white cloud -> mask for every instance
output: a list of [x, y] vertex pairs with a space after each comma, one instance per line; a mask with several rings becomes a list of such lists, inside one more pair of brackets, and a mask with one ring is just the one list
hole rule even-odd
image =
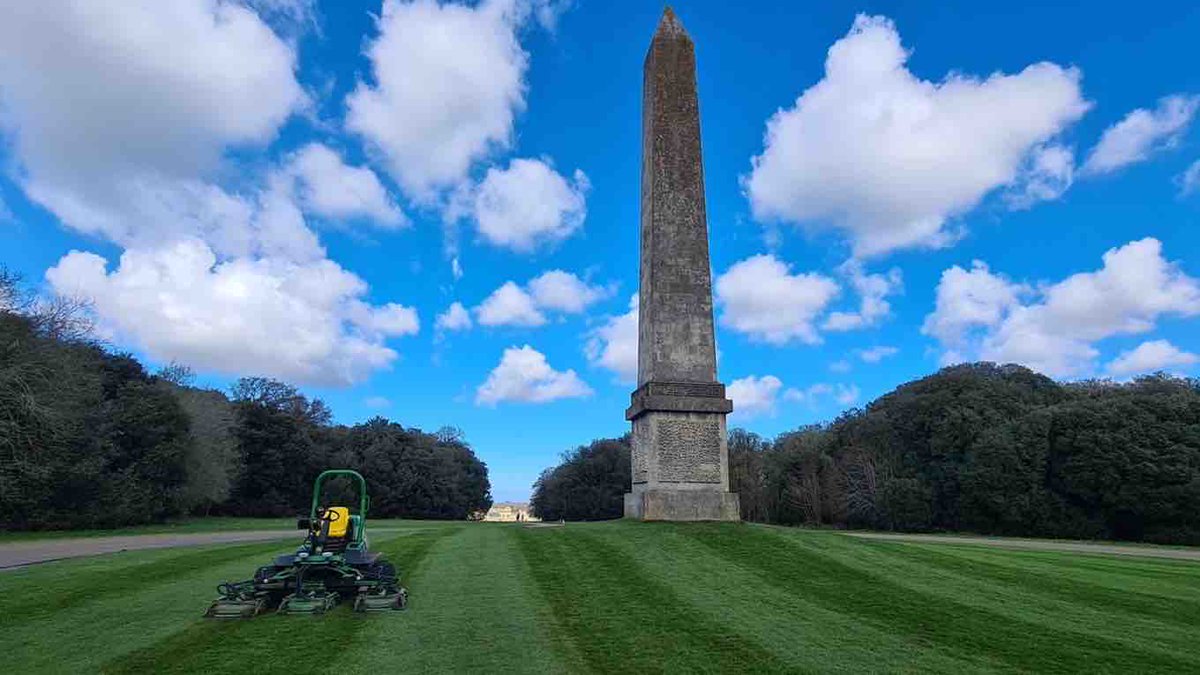
[[1075, 169], [1074, 153], [1072, 149], [1058, 144], [1047, 144], [1036, 149], [1029, 154], [1016, 182], [1005, 196], [1010, 207], [1014, 209], [1027, 209], [1039, 202], [1056, 200], [1073, 184]]
[[373, 82], [360, 82], [347, 99], [347, 128], [361, 135], [384, 160], [389, 172], [409, 196], [420, 201], [432, 201], [438, 191], [464, 182], [473, 163], [511, 145], [515, 116], [525, 108], [526, 74], [530, 58], [519, 43], [517, 33], [535, 7], [518, 0], [485, 0], [475, 7], [450, 2], [384, 0], [377, 27], [380, 34], [366, 46], [366, 56], [370, 60]]
[[867, 274], [859, 261], [852, 259], [840, 266], [839, 271], [849, 278], [850, 285], [860, 297], [860, 306], [857, 312], [834, 311], [828, 316], [821, 328], [830, 331], [848, 331], [873, 326], [891, 314], [891, 307], [886, 297], [900, 291], [903, 285], [901, 270], [893, 268], [886, 274]]
[[946, 350], [942, 360], [946, 364], [964, 360], [962, 353], [974, 330], [997, 327], [1010, 308], [1018, 304], [1022, 295], [1030, 290], [1027, 286], [1012, 283], [1002, 276], [992, 274], [985, 263], [975, 260], [970, 271], [954, 266], [944, 271], [937, 288], [935, 310], [926, 317], [920, 332], [938, 339]]
[[546, 323], [546, 317], [538, 310], [534, 298], [511, 280], [498, 288], [475, 309], [477, 319], [480, 324], [486, 326], [522, 326], [531, 327], [540, 326]]
[[391, 229], [409, 224], [403, 213], [389, 195], [376, 174], [370, 168], [347, 166], [336, 152], [323, 144], [312, 143], [299, 150], [290, 160], [289, 169], [300, 181], [299, 192], [300, 200], [307, 210], [327, 218], [338, 219], [367, 218]]
[[573, 274], [560, 270], [550, 270], [531, 280], [524, 289], [510, 280], [493, 292], [475, 311], [480, 324], [491, 326], [507, 325], [516, 326], [539, 326], [545, 324], [547, 320], [543, 310], [571, 314], [581, 313], [589, 306], [609, 295], [609, 290], [602, 287], [589, 285]]
[[813, 322], [838, 292], [838, 285], [827, 277], [814, 273], [791, 275], [789, 266], [772, 255], [760, 254], [736, 263], [715, 280], [715, 293], [718, 303], [722, 306], [721, 323], [737, 331], [772, 344], [784, 344], [794, 339], [811, 344], [821, 341]]
[[954, 72], [939, 83], [917, 79], [904, 65], [909, 55], [890, 19], [860, 15], [847, 35], [828, 50], [824, 79], [804, 92], [790, 109], [779, 111], [767, 122], [763, 153], [753, 159], [752, 171], [743, 181], [756, 219], [831, 224], [848, 232], [856, 257], [876, 256], [898, 248], [947, 245], [955, 237], [945, 226], [949, 218], [970, 211], [989, 191], [1018, 181], [1028, 154], [1078, 120], [1090, 106], [1081, 96], [1079, 71], [1044, 62], [1031, 65], [1015, 75], [994, 74], [983, 80]]
[[470, 328], [472, 324], [469, 313], [460, 302], [454, 302], [449, 306], [445, 312], [437, 316], [435, 323], [436, 329], [440, 331], [455, 331], [466, 330]]
[[103, 257], [73, 250], [45, 275], [55, 292], [90, 299], [104, 329], [134, 342], [157, 361], [177, 360], [197, 368], [231, 374], [257, 373], [305, 384], [346, 385], [362, 381], [372, 371], [390, 366], [398, 355], [384, 343], [387, 337], [415, 334], [420, 329], [415, 310], [393, 304], [375, 307], [362, 302], [366, 284], [328, 259], [301, 264], [279, 260], [236, 260], [221, 262], [207, 245], [197, 240], [185, 240], [158, 250], [126, 250], [116, 270], [109, 272]]
[[503, 401], [533, 403], [543, 403], [565, 398], [577, 398], [590, 396], [593, 392], [571, 369], [564, 372], [554, 370], [547, 361], [545, 356], [528, 345], [519, 348], [511, 347], [505, 350], [499, 364], [489, 375], [486, 381], [477, 388], [476, 403], [491, 406]]
[[1181, 196], [1188, 196], [1193, 194], [1200, 193], [1200, 159], [1193, 163], [1181, 174], [1177, 178]]
[[985, 265], [979, 262], [970, 274], [956, 267], [944, 272], [937, 293], [938, 305], [926, 320], [922, 331], [939, 339], [945, 350], [943, 363], [973, 358], [1020, 363], [1053, 376], [1070, 376], [1092, 372], [1098, 351], [1092, 344], [1115, 335], [1144, 333], [1153, 329], [1159, 316], [1200, 316], [1200, 282], [1163, 257], [1160, 241], [1149, 237], [1105, 252], [1100, 270], [1075, 274], [1062, 281], [1039, 288], [1034, 299], [1026, 303], [1021, 297], [1031, 291], [990, 273]]
[[569, 313], [581, 313], [590, 305], [603, 299], [608, 296], [608, 290], [598, 286], [591, 286], [579, 279], [576, 275], [560, 270], [550, 270], [532, 280], [528, 284], [529, 291], [539, 307]]
[[1200, 105], [1200, 96], [1173, 95], [1162, 98], [1154, 111], [1140, 108], [1131, 112], [1119, 122], [1106, 129], [1097, 145], [1093, 148], [1082, 168], [1081, 173], [1092, 175], [1109, 173], [1127, 165], [1145, 160], [1153, 153], [1174, 147], [1178, 144]]
[[857, 354], [863, 362], [872, 364], [878, 363], [884, 359], [894, 355], [899, 352], [898, 348], [884, 345], [881, 345], [866, 349], [858, 350]]
[[1166, 340], [1145, 341], [1133, 350], [1124, 351], [1107, 365], [1106, 369], [1110, 374], [1121, 377], [1154, 372], [1194, 365], [1200, 361], [1200, 357], [1193, 353], [1183, 351]]
[[828, 367], [831, 372], [840, 373], [844, 373], [849, 372], [852, 368], [851, 361], [844, 359], [843, 359], [830, 363]]
[[778, 393], [782, 387], [782, 383], [777, 377], [770, 375], [758, 377], [752, 375], [747, 377], [734, 380], [730, 383], [727, 389], [727, 394], [734, 404], [734, 415], [745, 418], [774, 412]]
[[203, 182], [216, 170], [226, 147], [266, 144], [284, 120], [307, 102], [294, 76], [295, 52], [250, 10], [235, 3], [201, 0], [173, 2], [70, 3], [66, 2], [4, 3], [0, 13], [0, 123], [11, 136], [20, 168], [19, 181], [31, 198], [54, 212], [70, 227], [107, 238], [122, 245], [158, 244], [195, 233], [228, 246], [251, 237], [253, 202]]
[[468, 210], [482, 238], [493, 245], [524, 253], [531, 252], [542, 246], [551, 246], [569, 237], [581, 227], [586, 217], [586, 194], [590, 187], [587, 177], [578, 169], [570, 182], [542, 160], [517, 158], [511, 161], [507, 169], [489, 168], [482, 181], [467, 198], [469, 205]]
[[389, 408], [391, 405], [391, 401], [385, 397], [379, 396], [371, 396], [366, 398], [363, 402], [365, 406], [371, 409], [379, 410]]
[[838, 384], [818, 383], [804, 389], [788, 388], [783, 395], [785, 400], [803, 403], [813, 407], [820, 406], [826, 399], [831, 399], [842, 407], [853, 405], [860, 398], [860, 390], [856, 385], [839, 383]]
[[632, 384], [637, 380], [638, 356], [639, 300], [636, 294], [631, 297], [628, 312], [608, 318], [606, 322], [591, 332], [585, 344], [585, 353], [592, 365], [605, 368], [615, 373], [621, 383]]

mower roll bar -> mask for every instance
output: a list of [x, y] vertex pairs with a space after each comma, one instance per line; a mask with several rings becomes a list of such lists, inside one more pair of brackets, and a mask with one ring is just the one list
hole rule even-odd
[[302, 518], [298, 523], [299, 529], [307, 529], [311, 522], [316, 520], [318, 516], [318, 510], [322, 484], [328, 478], [339, 476], [346, 476], [357, 482], [359, 495], [359, 505], [358, 514], [361, 520], [365, 522], [370, 502], [364, 477], [356, 471], [348, 469], [330, 469], [322, 472], [315, 480], [309, 518], [307, 524]]

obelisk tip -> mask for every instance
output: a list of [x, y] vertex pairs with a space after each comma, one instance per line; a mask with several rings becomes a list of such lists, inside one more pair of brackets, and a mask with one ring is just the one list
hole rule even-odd
[[673, 10], [671, 6], [667, 5], [665, 9], [655, 34], [656, 37], [663, 36], [686, 36], [687, 32]]

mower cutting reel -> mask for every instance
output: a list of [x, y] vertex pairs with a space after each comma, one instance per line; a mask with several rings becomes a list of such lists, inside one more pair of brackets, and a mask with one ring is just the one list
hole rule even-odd
[[[364, 478], [353, 470], [329, 470], [320, 474], [315, 481], [310, 516], [298, 520], [298, 528], [308, 531], [305, 540], [295, 554], [279, 556], [270, 564], [260, 567], [251, 580], [218, 585], [219, 596], [210, 605], [204, 616], [214, 618], [251, 618], [270, 608], [276, 608], [279, 614], [322, 614], [334, 608], [340, 601], [354, 597], [353, 610], [359, 612], [377, 612], [405, 609], [407, 602], [407, 591], [400, 586], [395, 568], [378, 554], [369, 552], [365, 526], [369, 502]], [[347, 506], [319, 506], [322, 483], [333, 476], [348, 476], [356, 481], [359, 491], [358, 513], [352, 514]]]

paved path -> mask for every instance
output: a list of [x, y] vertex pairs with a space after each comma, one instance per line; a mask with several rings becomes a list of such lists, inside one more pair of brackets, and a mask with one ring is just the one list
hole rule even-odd
[[846, 532], [845, 535], [859, 538], [919, 543], [984, 545], [1002, 548], [1129, 556], [1163, 558], [1200, 561], [1200, 548], [1176, 548], [1062, 541], [1007, 538], [974, 537], [966, 536]]
[[95, 555], [130, 550], [163, 548], [221, 543], [260, 541], [275, 539], [296, 539], [297, 533], [291, 530], [263, 530], [259, 531], [238, 531], [180, 534], [158, 534], [67, 538], [24, 541], [0, 544], [0, 572], [18, 567], [60, 559]]

